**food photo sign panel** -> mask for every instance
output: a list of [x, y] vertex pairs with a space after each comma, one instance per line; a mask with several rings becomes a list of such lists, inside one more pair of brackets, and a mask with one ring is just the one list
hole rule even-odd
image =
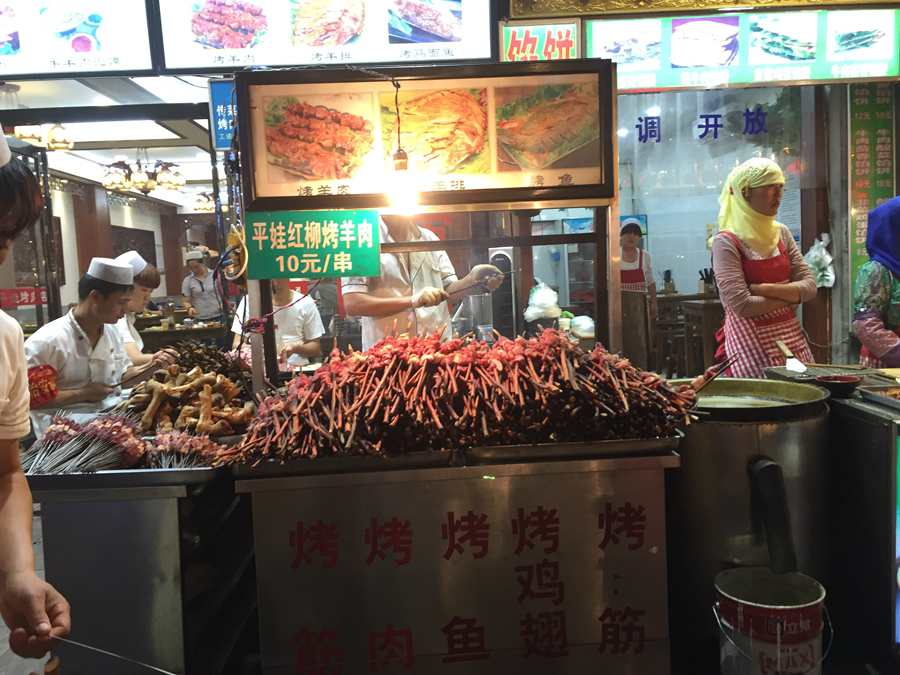
[[[611, 198], [611, 77], [599, 74], [597, 66], [609, 71], [609, 62], [579, 63], [567, 73], [564, 64], [509, 64], [477, 69], [455, 69], [463, 75], [455, 78], [397, 77], [400, 87], [396, 97], [391, 81], [377, 80], [249, 85], [242, 90], [239, 77], [239, 104], [245, 91], [252, 160], [252, 179], [247, 191], [255, 199], [286, 198], [273, 203], [314, 204], [314, 208], [390, 206], [389, 192], [398, 184], [421, 194], [421, 203], [437, 205], [496, 202], [541, 198]], [[395, 172], [392, 158], [398, 146], [398, 108], [400, 145], [410, 158], [407, 172]], [[539, 65], [546, 73], [530, 74]], [[508, 75], [490, 77], [498, 69]], [[245, 79], [261, 77], [251, 73]]]

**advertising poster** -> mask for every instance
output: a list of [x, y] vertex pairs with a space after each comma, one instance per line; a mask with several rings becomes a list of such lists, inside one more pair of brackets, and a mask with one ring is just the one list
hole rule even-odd
[[819, 10], [794, 12], [722, 14], [706, 16], [590, 20], [586, 22], [586, 58], [609, 58], [618, 64], [618, 89], [623, 90], [649, 90], [699, 86], [710, 87], [758, 83], [814, 81], [896, 77], [900, 72], [898, 37], [900, 33], [900, 9], [867, 9], [863, 10]]
[[399, 62], [491, 58], [490, 3], [479, 0], [265, 0], [224, 2], [220, 0], [160, 0], [166, 69], [225, 68], [259, 65], [335, 65], [347, 63]]
[[894, 128], [894, 114], [891, 84], [853, 84], [849, 90], [850, 176], [850, 279], [851, 289], [860, 267], [867, 261], [866, 240], [869, 211], [894, 196], [895, 163], [893, 134]]
[[63, 0], [1, 0], [0, 5], [0, 75], [7, 77], [18, 75], [114, 71], [139, 71], [152, 69], [145, 0], [85, 0], [79, 3]]
[[[400, 141], [409, 158], [409, 175], [415, 176], [420, 192], [597, 184], [602, 180], [602, 154], [600, 139], [599, 79], [594, 73], [440, 80], [404, 81], [399, 93]], [[392, 156], [397, 147], [397, 114], [391, 82], [355, 82], [339, 84], [339, 95], [335, 84], [250, 85], [251, 132], [257, 197], [376, 194], [385, 192], [393, 169]]]

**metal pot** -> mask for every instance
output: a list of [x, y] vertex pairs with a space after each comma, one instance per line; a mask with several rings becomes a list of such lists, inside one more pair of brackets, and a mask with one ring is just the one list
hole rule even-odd
[[709, 609], [714, 601], [714, 580], [722, 570], [747, 566], [793, 568], [820, 580], [827, 576], [827, 537], [826, 494], [828, 482], [827, 391], [814, 386], [773, 380], [717, 379], [701, 392], [699, 404], [700, 420], [688, 428], [679, 450], [682, 457], [681, 470], [667, 473], [667, 530], [669, 538], [670, 613], [675, 673], [717, 672], [718, 645], [715, 626]]

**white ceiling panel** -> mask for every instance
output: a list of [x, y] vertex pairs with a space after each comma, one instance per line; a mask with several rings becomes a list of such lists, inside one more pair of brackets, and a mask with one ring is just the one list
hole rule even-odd
[[113, 105], [117, 102], [74, 80], [63, 80], [31, 81], [25, 81], [12, 83], [20, 87], [16, 95], [19, 107], [41, 108], [58, 107], [73, 107], [107, 105]]
[[136, 139], [177, 139], [179, 136], [150, 120], [70, 123], [64, 125], [75, 142], [106, 141]]
[[192, 103], [207, 102], [209, 98], [208, 87], [208, 78], [192, 76], [183, 76], [179, 78], [171, 76], [161, 76], [157, 77], [135, 77], [130, 79], [134, 82], [167, 103]]

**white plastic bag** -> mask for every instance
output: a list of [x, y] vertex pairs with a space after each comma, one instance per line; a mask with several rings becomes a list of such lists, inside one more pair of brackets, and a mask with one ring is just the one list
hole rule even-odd
[[531, 322], [542, 318], [555, 319], [560, 316], [561, 310], [558, 304], [558, 294], [553, 289], [543, 282], [539, 282], [531, 291], [529, 295], [529, 303], [524, 313], [524, 317], [527, 322]]
[[590, 339], [595, 337], [595, 324], [593, 320], [590, 316], [582, 315], [572, 319], [570, 328], [570, 332], [576, 337], [580, 339]]
[[812, 271], [815, 278], [817, 287], [822, 288], [830, 288], [834, 286], [836, 276], [833, 264], [833, 256], [826, 250], [830, 243], [830, 235], [824, 232], [814, 243], [804, 255], [804, 259]]

